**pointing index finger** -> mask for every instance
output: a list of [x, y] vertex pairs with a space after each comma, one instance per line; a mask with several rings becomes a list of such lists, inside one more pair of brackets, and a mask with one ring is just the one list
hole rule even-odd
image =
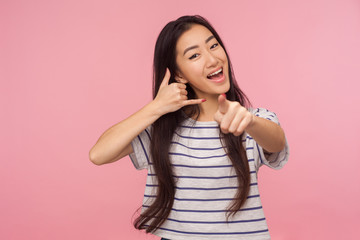
[[223, 94], [220, 94], [218, 98], [218, 105], [219, 103], [218, 107], [219, 111], [224, 114], [225, 113], [228, 111], [229, 106], [228, 102], [226, 98], [226, 96], [223, 92]]

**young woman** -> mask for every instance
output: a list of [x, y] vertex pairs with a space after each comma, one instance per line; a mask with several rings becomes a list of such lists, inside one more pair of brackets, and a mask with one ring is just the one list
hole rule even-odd
[[175, 240], [180, 239], [271, 239], [269, 234], [260, 199], [257, 183], [257, 173], [260, 166], [264, 164], [278, 170], [288, 161], [288, 148], [283, 131], [275, 114], [265, 109], [251, 109], [247, 98], [239, 88], [235, 80], [229, 57], [219, 36], [210, 24], [201, 16], [184, 16], [167, 24], [158, 37], [155, 48], [154, 59], [153, 100], [136, 113], [105, 131], [90, 152], [90, 160], [97, 165], [113, 162], [129, 155], [136, 169], [147, 169], [148, 174], [141, 215], [134, 222], [136, 228], [145, 230], [163, 238]]

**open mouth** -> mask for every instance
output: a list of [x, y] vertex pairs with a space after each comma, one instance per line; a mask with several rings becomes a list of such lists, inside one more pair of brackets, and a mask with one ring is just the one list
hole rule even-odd
[[207, 78], [211, 80], [216, 80], [214, 81], [221, 79], [223, 76], [223, 68], [220, 68], [220, 69], [208, 75]]

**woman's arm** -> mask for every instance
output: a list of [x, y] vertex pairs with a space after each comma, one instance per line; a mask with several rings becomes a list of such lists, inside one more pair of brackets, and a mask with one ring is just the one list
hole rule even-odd
[[285, 135], [283, 129], [277, 124], [269, 120], [253, 115], [253, 119], [251, 123], [246, 127], [245, 131], [266, 151], [270, 153], [273, 152], [279, 152], [284, 149], [285, 145]]
[[258, 117], [251, 113], [237, 102], [229, 101], [223, 96], [225, 95], [220, 95], [218, 99], [219, 106], [214, 118], [218, 122], [223, 133], [231, 133], [237, 136], [239, 136], [242, 132], [246, 131], [262, 148], [268, 152], [280, 152], [285, 146], [285, 135], [281, 127], [275, 123], [269, 120], [259, 117]]
[[95, 145], [94, 145], [90, 151], [89, 156], [90, 159], [94, 164], [99, 165], [116, 161], [133, 152], [131, 141], [145, 129], [160, 117], [160, 114], [157, 109], [156, 104], [152, 101], [137, 112], [132, 115], [126, 119], [118, 123], [111, 127], [102, 134]]
[[202, 102], [202, 99], [197, 99], [187, 100], [187, 96], [186, 85], [182, 83], [173, 83], [169, 85], [170, 73], [168, 69], [167, 71], [155, 99], [138, 111], [126, 119], [111, 127], [102, 134], [96, 143], [89, 152], [89, 157], [92, 162], [97, 165], [100, 165], [116, 161], [133, 152], [131, 144], [132, 140], [142, 132], [147, 127], [156, 121], [158, 118], [167, 113], [175, 111], [186, 105], [194, 104], [198, 104]]

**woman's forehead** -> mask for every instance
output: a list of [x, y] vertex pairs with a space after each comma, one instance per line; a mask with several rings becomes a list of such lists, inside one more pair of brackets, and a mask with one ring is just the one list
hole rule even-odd
[[178, 40], [177, 45], [177, 50], [185, 49], [186, 48], [195, 45], [200, 45], [204, 44], [207, 39], [213, 35], [207, 28], [201, 25], [197, 24], [193, 25], [191, 28], [183, 33]]

